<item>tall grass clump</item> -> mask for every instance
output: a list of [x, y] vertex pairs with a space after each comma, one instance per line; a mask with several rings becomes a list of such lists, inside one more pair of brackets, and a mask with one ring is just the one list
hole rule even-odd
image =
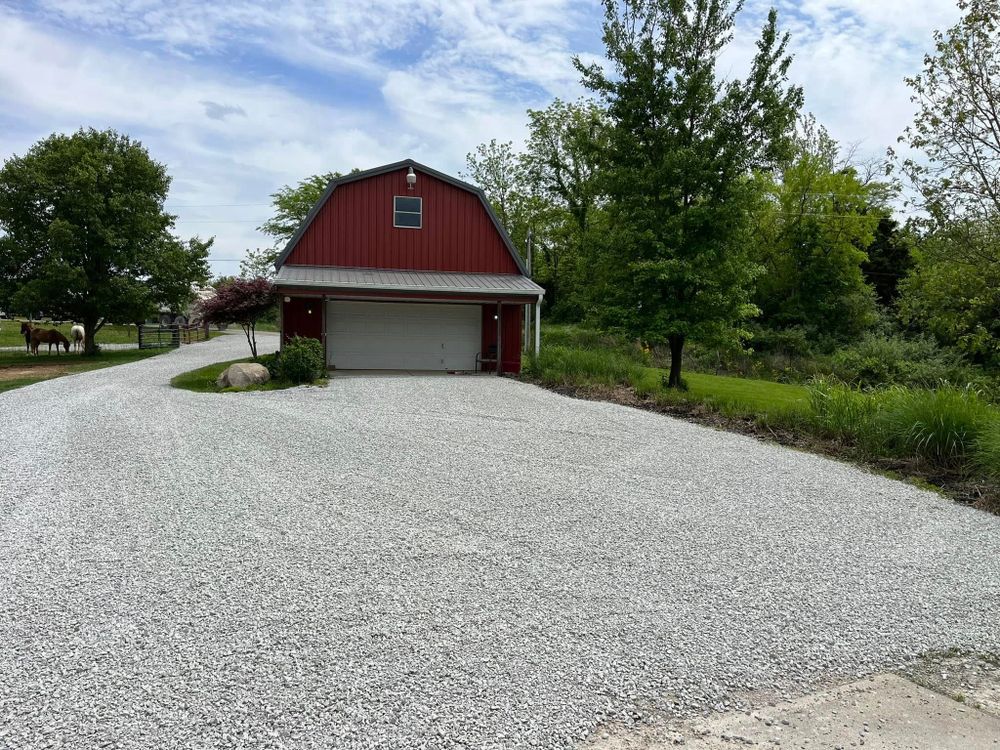
[[981, 435], [994, 417], [994, 412], [974, 389], [943, 386], [933, 390], [919, 389], [891, 389], [890, 397], [884, 407], [886, 424], [892, 449], [899, 455], [920, 457], [941, 468], [954, 469], [963, 467], [975, 453]]
[[974, 465], [979, 474], [993, 480], [1000, 480], [1000, 416], [994, 416], [980, 432], [977, 443]]
[[809, 393], [813, 424], [826, 436], [853, 443], [871, 456], [921, 460], [937, 469], [1000, 476], [1000, 415], [973, 389], [943, 385], [935, 389], [895, 387], [866, 391], [821, 382], [810, 386]]
[[814, 425], [825, 435], [842, 441], [855, 443], [868, 453], [877, 454], [885, 448], [887, 432], [883, 417], [883, 409], [887, 392], [855, 390], [847, 386], [819, 381], [809, 386], [809, 399]]
[[569, 385], [576, 386], [597, 384], [610, 386], [621, 385], [632, 385], [640, 381], [643, 373], [641, 364], [623, 352], [598, 349], [586, 349], [550, 344], [547, 348], [543, 348], [539, 356], [529, 360], [528, 373], [548, 385]]

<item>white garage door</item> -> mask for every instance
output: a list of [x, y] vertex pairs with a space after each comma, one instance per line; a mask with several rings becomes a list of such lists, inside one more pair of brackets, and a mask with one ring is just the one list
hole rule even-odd
[[329, 301], [327, 305], [327, 345], [330, 365], [340, 369], [471, 370], [475, 368], [476, 355], [481, 347], [481, 308], [477, 305]]

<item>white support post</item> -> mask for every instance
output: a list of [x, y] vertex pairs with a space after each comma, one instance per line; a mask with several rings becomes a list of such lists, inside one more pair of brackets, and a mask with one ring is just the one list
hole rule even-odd
[[535, 312], [534, 349], [536, 358], [540, 352], [540, 325], [541, 303], [541, 298], [535, 303]]
[[497, 376], [502, 375], [502, 302], [498, 299], [496, 308], [497, 330], [496, 363], [496, 372]]

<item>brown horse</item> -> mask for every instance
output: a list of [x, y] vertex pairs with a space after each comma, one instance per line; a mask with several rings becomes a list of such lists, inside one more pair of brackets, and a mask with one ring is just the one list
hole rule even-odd
[[68, 339], [56, 329], [45, 330], [34, 328], [31, 331], [31, 353], [37, 355], [40, 343], [48, 343], [49, 354], [51, 354], [53, 344], [56, 344], [56, 353], [59, 354], [59, 346], [63, 345], [67, 354], [70, 350], [70, 344]]
[[22, 322], [20, 328], [20, 333], [24, 337], [26, 348], [26, 353], [30, 351], [31, 339], [31, 335], [33, 328], [32, 324], [28, 322]]

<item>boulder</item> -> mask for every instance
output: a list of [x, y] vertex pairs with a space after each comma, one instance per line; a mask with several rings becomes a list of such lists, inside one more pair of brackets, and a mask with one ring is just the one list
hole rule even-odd
[[251, 385], [265, 383], [270, 380], [270, 374], [267, 368], [258, 363], [236, 363], [228, 367], [217, 379], [216, 383], [219, 388], [230, 387], [242, 388]]

